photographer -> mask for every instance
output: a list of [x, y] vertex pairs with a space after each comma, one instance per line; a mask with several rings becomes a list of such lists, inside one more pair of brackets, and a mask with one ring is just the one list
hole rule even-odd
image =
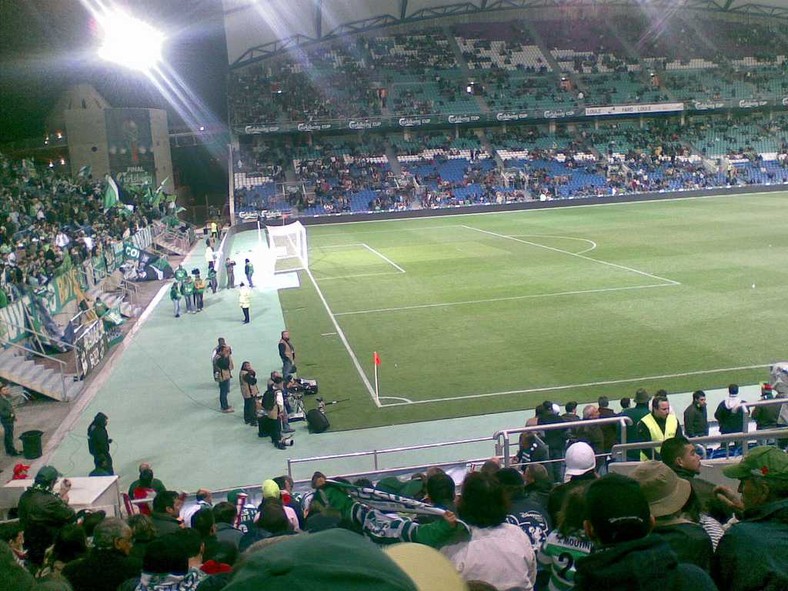
[[285, 330], [281, 332], [281, 337], [278, 346], [279, 355], [283, 365], [282, 375], [286, 376], [288, 375], [295, 374], [297, 371], [295, 364], [296, 352], [290, 340], [289, 331]]
[[244, 406], [243, 411], [245, 424], [257, 426], [257, 419], [255, 405], [255, 401], [260, 392], [257, 383], [256, 373], [249, 361], [243, 361], [239, 375], [241, 394], [243, 398]]
[[286, 449], [287, 446], [293, 446], [293, 440], [282, 437], [281, 421], [280, 417], [285, 412], [283, 392], [284, 381], [281, 375], [277, 372], [271, 372], [271, 378], [268, 382], [268, 387], [262, 398], [262, 417], [260, 418], [258, 436], [263, 437], [270, 436], [273, 445], [279, 449]]

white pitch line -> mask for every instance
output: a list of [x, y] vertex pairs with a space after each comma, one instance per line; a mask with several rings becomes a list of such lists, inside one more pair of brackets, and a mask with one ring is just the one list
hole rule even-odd
[[592, 262], [632, 272], [644, 276], [666, 282], [673, 285], [681, 285], [681, 283], [673, 280], [662, 277], [622, 265], [589, 257], [584, 255], [545, 245], [481, 229], [465, 225], [460, 226], [477, 232], [497, 237], [510, 240], [564, 254]]
[[357, 356], [352, 349], [346, 336], [337, 322], [335, 314], [333, 313], [318, 284], [308, 267], [307, 266], [304, 270], [312, 282], [313, 285], [328, 314], [330, 319], [336, 330], [336, 332], [346, 349], [355, 367], [373, 402], [376, 406], [380, 407], [380, 404], [376, 397], [374, 389], [362, 368]]
[[680, 377], [756, 369], [769, 367], [773, 364], [760, 364], [756, 365], [713, 369], [688, 372], [612, 380], [556, 386], [548, 386], [536, 388], [460, 396], [435, 399], [418, 400], [408, 403], [395, 403], [382, 405], [384, 408], [409, 404], [422, 404], [505, 396], [515, 394], [534, 393], [600, 386], [614, 385]]
[[395, 263], [390, 259], [365, 243], [363, 245], [366, 249], [375, 254], [387, 262], [398, 270], [399, 272], [403, 273], [407, 272], [404, 269]]
[[558, 235], [551, 235], [529, 234], [515, 234], [509, 236], [512, 238], [519, 238], [524, 236], [531, 237], [540, 237], [555, 238], [573, 240], [579, 241], [583, 241], [591, 244], [592, 245], [588, 248], [573, 254], [583, 254], [591, 251], [596, 249], [598, 245], [593, 240], [582, 238], [568, 236]]
[[396, 307], [352, 311], [334, 313], [337, 317], [342, 316], [357, 315], [375, 313], [403, 311], [409, 310], [456, 306], [463, 305], [470, 305], [519, 300], [541, 298], [589, 294], [665, 287], [671, 287], [675, 284], [660, 283], [656, 284], [643, 285], [623, 287], [605, 288], [559, 292], [540, 294], [530, 294], [518, 296], [509, 296], [505, 297], [475, 300], [470, 300], [455, 302], [447, 302]]
[[366, 273], [349, 275], [324, 277], [317, 278], [317, 280], [322, 282], [325, 281], [346, 279], [362, 277], [379, 276], [392, 276], [399, 275], [399, 272], [381, 272], [377, 273]]
[[327, 245], [310, 247], [310, 251], [314, 250], [319, 251], [324, 249], [335, 248], [343, 248], [356, 247], [363, 246], [363, 243], [347, 243], [349, 244]]

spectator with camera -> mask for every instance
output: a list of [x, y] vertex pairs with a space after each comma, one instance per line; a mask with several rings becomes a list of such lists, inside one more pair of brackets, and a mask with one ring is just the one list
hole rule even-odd
[[285, 449], [293, 444], [292, 438], [283, 438], [280, 416], [285, 412], [283, 392], [284, 385], [284, 381], [281, 375], [277, 372], [271, 372], [271, 378], [268, 382], [268, 386], [262, 398], [262, 416], [259, 420], [258, 436], [263, 437], [270, 436], [273, 445], [278, 449]]

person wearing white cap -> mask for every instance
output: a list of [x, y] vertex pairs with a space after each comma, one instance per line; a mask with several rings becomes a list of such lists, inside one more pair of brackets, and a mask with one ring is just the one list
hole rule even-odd
[[584, 442], [576, 442], [567, 448], [565, 459], [564, 483], [554, 488], [550, 493], [548, 500], [548, 511], [553, 523], [558, 523], [558, 514], [561, 509], [564, 498], [569, 491], [577, 487], [584, 487], [597, 478], [596, 467], [596, 458], [593, 450], [590, 445]]

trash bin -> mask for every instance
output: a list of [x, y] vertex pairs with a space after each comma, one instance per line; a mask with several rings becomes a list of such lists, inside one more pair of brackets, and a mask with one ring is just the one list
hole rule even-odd
[[42, 456], [42, 443], [41, 439], [44, 431], [36, 430], [23, 432], [18, 438], [22, 440], [23, 454], [25, 459], [36, 459]]

